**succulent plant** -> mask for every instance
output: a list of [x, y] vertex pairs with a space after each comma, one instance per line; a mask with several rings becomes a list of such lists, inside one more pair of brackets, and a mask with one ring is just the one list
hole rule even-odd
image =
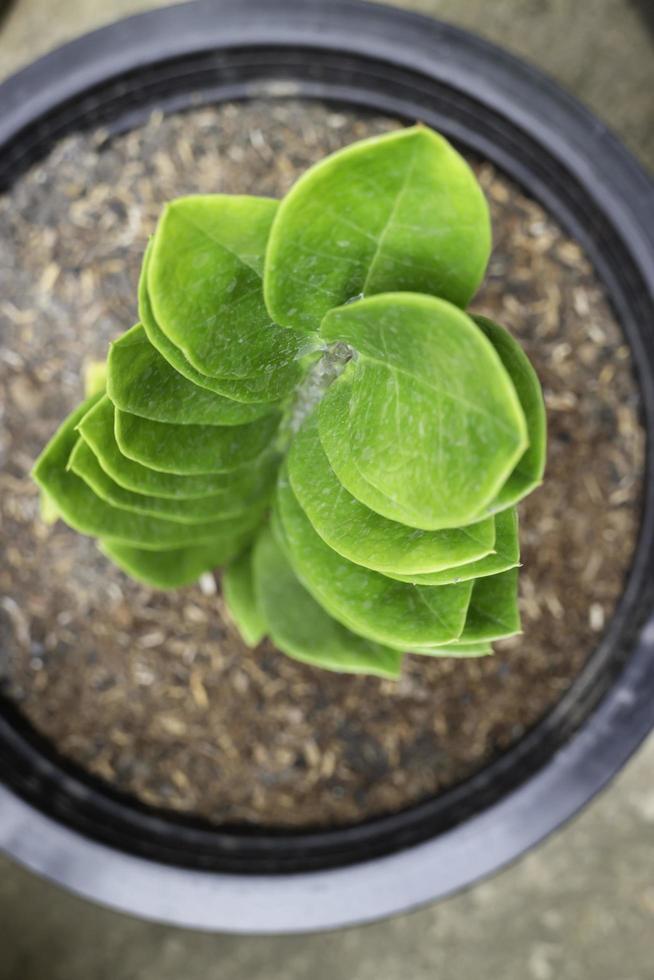
[[47, 513], [98, 539], [100, 549], [126, 573], [157, 588], [176, 588], [220, 567], [227, 606], [246, 643], [253, 647], [266, 635], [291, 657], [333, 670], [397, 676], [404, 652], [435, 656], [476, 657], [491, 653], [491, 642], [519, 631], [517, 584], [519, 561], [517, 503], [543, 481], [546, 418], [538, 379], [520, 345], [502, 326], [464, 311], [484, 276], [491, 245], [488, 205], [470, 167], [443, 137], [420, 125], [351, 145], [308, 170], [281, 202], [257, 197], [216, 195], [180, 198], [167, 205], [144, 256], [138, 298], [140, 321], [110, 346], [104, 377], [96, 370], [88, 398], [62, 425], [33, 467]]

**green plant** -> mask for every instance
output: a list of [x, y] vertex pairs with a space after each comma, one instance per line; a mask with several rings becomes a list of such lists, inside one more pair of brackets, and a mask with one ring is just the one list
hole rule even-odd
[[97, 537], [102, 550], [131, 576], [160, 588], [178, 587], [222, 565], [226, 603], [247, 644], [254, 645], [266, 634], [288, 655], [331, 669], [397, 676], [403, 652], [462, 657], [487, 655], [493, 641], [519, 631], [516, 589], [519, 554], [516, 503], [540, 483], [544, 469], [545, 417], [539, 382], [521, 347], [501, 326], [463, 311], [483, 278], [491, 247], [487, 204], [470, 168], [442, 137], [420, 126], [352, 145], [309, 170], [281, 202], [253, 197], [203, 196], [178, 199], [167, 206], [144, 256], [139, 291], [139, 321], [109, 348], [105, 385], [96, 370], [91, 394], [58, 431], [33, 468], [50, 517], [55, 512], [77, 531]]

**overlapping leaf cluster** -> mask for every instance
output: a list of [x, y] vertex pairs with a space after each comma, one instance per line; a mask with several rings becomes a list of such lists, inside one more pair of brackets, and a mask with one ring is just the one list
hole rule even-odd
[[[139, 322], [110, 347], [105, 390], [94, 394], [69, 417], [41, 455], [33, 471], [50, 507], [74, 528], [97, 538], [103, 551], [132, 576], [156, 586], [173, 588], [225, 564], [224, 587], [227, 604], [246, 642], [253, 646], [266, 634], [288, 655], [331, 669], [396, 676], [405, 650], [427, 655], [476, 656], [490, 652], [490, 642], [519, 631], [516, 591], [519, 557], [516, 503], [542, 480], [545, 438], [544, 410], [538, 380], [521, 348], [501, 326], [462, 312], [483, 278], [491, 245], [487, 205], [469, 167], [444, 139], [422, 126], [352, 145], [308, 171], [281, 202], [253, 197], [203, 196], [180, 199], [167, 206], [144, 258], [139, 291]], [[323, 391], [317, 380], [330, 374], [338, 374]]]

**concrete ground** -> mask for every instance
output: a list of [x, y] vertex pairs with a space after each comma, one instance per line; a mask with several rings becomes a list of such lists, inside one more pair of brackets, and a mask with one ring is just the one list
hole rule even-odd
[[515, 866], [483, 884], [434, 907], [370, 926], [312, 937], [252, 938], [204, 935], [146, 923], [97, 908], [64, 893], [5, 862], [0, 862], [0, 977], [4, 980], [429, 980], [652, 980], [654, 969], [654, 742], [650, 742], [609, 791], [566, 829]]
[[[93, 906], [66, 894], [0, 858], [0, 980], [263, 980], [407, 980], [651, 980], [654, 973], [654, 743], [651, 739], [611, 788], [578, 819], [522, 861], [486, 883], [437, 906], [384, 923], [323, 936], [250, 939], [196, 934], [141, 922]], [[423, 0], [405, 0], [404, 5], [468, 27], [507, 47], [548, 71], [588, 104], [616, 129], [647, 166], [654, 169], [654, 68], [651, 0]], [[122, 15], [159, 5], [146, 0], [15, 0], [0, 25], [0, 77], [64, 40]]]

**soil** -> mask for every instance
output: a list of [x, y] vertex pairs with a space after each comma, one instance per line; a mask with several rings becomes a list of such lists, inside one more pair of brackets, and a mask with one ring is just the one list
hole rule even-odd
[[32, 462], [60, 420], [81, 399], [83, 364], [105, 356], [107, 343], [136, 320], [136, 284], [141, 255], [165, 200], [186, 193], [219, 191], [281, 195], [308, 164], [357, 138], [397, 127], [393, 120], [341, 113], [316, 103], [255, 101], [151, 120], [146, 127], [108, 141], [103, 133], [66, 139], [0, 201], [0, 674], [4, 690], [61, 752], [88, 770], [151, 804], [199, 814], [215, 822], [242, 821], [271, 826], [335, 825], [401, 809], [465, 778], [516, 741], [559, 700], [591, 654], [621, 594], [638, 528], [644, 444], [628, 349], [600, 284], [580, 249], [541, 207], [485, 162], [473, 161], [492, 206], [496, 242], [487, 280], [473, 307], [513, 329], [542, 377], [549, 417], [549, 457], [546, 484], [521, 506], [523, 561], [521, 595], [524, 635], [497, 646], [496, 656], [475, 661], [407, 657], [399, 682], [331, 674], [293, 662], [265, 643], [253, 652], [244, 647], [227, 620], [214, 577], [168, 595], [133, 584], [102, 557], [92, 542], [60, 524], [48, 528], [39, 518], [37, 492], [28, 475]]

